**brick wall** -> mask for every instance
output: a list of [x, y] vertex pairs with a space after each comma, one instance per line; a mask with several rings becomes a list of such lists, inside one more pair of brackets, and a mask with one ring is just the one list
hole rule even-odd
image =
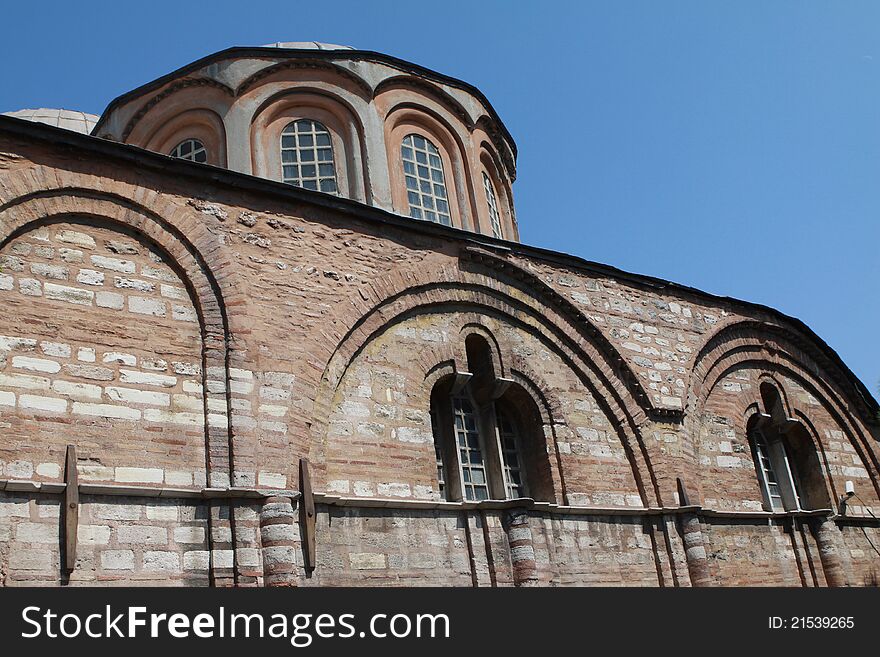
[[[765, 516], [745, 432], [745, 412], [757, 402], [760, 377], [773, 376], [813, 440], [829, 499], [837, 500], [847, 479], [858, 486], [846, 519], [833, 518], [838, 553], [849, 581], [864, 584], [879, 563], [864, 535], [876, 537], [880, 479], [877, 423], [850, 373], [801, 325], [768, 310], [528, 250], [480, 241], [292, 190], [217, 184], [195, 166], [169, 176], [165, 159], [143, 154], [139, 167], [88, 149], [89, 139], [60, 157], [55, 145], [0, 130], [0, 320], [0, 519], [0, 564], [7, 584], [59, 580], [57, 485], [64, 480], [64, 448], [76, 445], [80, 483], [99, 487], [82, 504], [80, 560], [71, 582], [261, 584], [265, 567], [294, 551], [296, 584], [411, 584], [490, 585], [758, 583], [801, 585], [826, 581], [805, 559], [816, 547], [811, 531], [786, 534], [785, 519]], [[552, 495], [510, 525], [510, 508], [440, 503], [428, 411], [436, 377], [467, 369], [463, 337], [471, 329], [491, 337], [502, 374], [539, 410], [539, 426], [528, 436], [549, 458]], [[231, 502], [226, 487], [234, 484], [253, 496], [296, 495], [299, 458], [311, 458], [314, 488], [319, 495], [317, 570], [306, 578], [299, 526], [279, 547], [260, 523], [261, 500]], [[149, 489], [153, 498], [127, 497], [115, 486]], [[680, 511], [679, 480], [697, 509]], [[146, 500], [169, 496], [169, 507]]]
[[205, 486], [205, 404], [202, 386], [202, 344], [196, 311], [183, 282], [158, 251], [134, 235], [87, 223], [66, 221], [31, 228], [7, 242], [0, 251], [0, 302], [6, 310], [0, 317], [0, 404], [4, 439], [0, 444], [0, 463], [7, 478], [58, 482], [62, 474], [66, 444], [77, 444], [80, 460], [80, 475], [85, 481], [126, 483], [165, 484], [176, 487]]

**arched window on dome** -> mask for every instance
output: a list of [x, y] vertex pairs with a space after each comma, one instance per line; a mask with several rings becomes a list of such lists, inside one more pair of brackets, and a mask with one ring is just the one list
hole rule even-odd
[[189, 138], [181, 142], [170, 152], [170, 156], [181, 159], [202, 163], [206, 163], [208, 158], [207, 150], [201, 140]]
[[337, 182], [331, 136], [326, 127], [317, 121], [301, 119], [287, 125], [281, 133], [281, 161], [283, 182], [307, 189], [337, 194]]
[[402, 140], [401, 153], [410, 217], [426, 220], [451, 226], [451, 218], [442, 159], [439, 150], [431, 141], [417, 134], [409, 134]]
[[484, 171], [483, 174], [483, 181], [487, 202], [492, 232], [493, 236], [500, 239], [503, 238], [503, 234], [501, 222], [501, 216], [498, 207], [494, 186], [488, 174]]
[[431, 416], [434, 439], [438, 484], [441, 494], [450, 501], [479, 501], [531, 497], [545, 501], [555, 501], [549, 461], [537, 410], [524, 391], [512, 381], [495, 376], [492, 356], [488, 342], [481, 335], [471, 334], [465, 342], [469, 372], [460, 372], [440, 380], [434, 387], [431, 398]]

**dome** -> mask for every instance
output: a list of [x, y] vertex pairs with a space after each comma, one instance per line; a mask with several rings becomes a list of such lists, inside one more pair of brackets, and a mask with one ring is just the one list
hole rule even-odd
[[98, 116], [84, 112], [62, 109], [55, 109], [42, 108], [38, 109], [24, 109], [16, 111], [3, 113], [4, 115], [30, 121], [42, 123], [84, 134], [90, 134], [98, 120]]
[[278, 42], [266, 44], [262, 47], [273, 47], [283, 49], [310, 50], [355, 50], [351, 46], [326, 43], [314, 41], [305, 41], [301, 42]]

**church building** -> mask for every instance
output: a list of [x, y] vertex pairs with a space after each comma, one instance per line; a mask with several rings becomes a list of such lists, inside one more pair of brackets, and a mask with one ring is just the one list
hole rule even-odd
[[287, 586], [864, 586], [880, 584], [880, 424], [877, 401], [834, 352], [802, 322], [765, 307], [520, 243], [512, 187], [516, 177], [517, 145], [485, 95], [470, 84], [384, 54], [314, 41], [226, 48], [115, 98], [100, 117], [69, 110], [28, 109], [0, 117], [0, 585]]

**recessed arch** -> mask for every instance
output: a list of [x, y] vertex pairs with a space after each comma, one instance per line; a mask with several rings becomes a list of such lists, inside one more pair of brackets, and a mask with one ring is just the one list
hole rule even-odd
[[[0, 205], [0, 247], [34, 225], [71, 218], [89, 218], [134, 231], [168, 255], [169, 264], [177, 271], [190, 293], [199, 317], [204, 351], [202, 373], [204, 385], [209, 372], [217, 370], [228, 373], [229, 354], [227, 348], [228, 322], [222, 289], [207, 263], [206, 256], [180, 229], [158, 215], [123, 197], [81, 188], [61, 188], [27, 194]], [[229, 486], [233, 477], [234, 465], [233, 449], [234, 437], [230, 411], [225, 392], [211, 392], [206, 384], [205, 397], [214, 408], [225, 408], [222, 421], [208, 418], [207, 405], [205, 424], [208, 460], [209, 485]], [[203, 248], [214, 242], [204, 237]], [[202, 232], [194, 225], [191, 236]]]
[[[313, 440], [321, 442], [330, 409], [330, 401], [348, 366], [376, 334], [417, 308], [429, 308], [435, 311], [443, 304], [451, 304], [457, 313], [473, 311], [477, 315], [487, 313], [502, 313], [507, 320], [544, 339], [560, 340], [555, 346], [592, 393], [610, 420], [625, 449], [641, 496], [645, 505], [655, 504], [660, 496], [655, 476], [639, 428], [644, 412], [627, 392], [622, 382], [609, 380], [603, 370], [594, 364], [606, 359], [586, 337], [571, 337], [583, 332], [583, 326], [564, 329], [553, 325], [554, 321], [565, 321], [557, 312], [534, 300], [538, 308], [527, 306], [521, 300], [507, 295], [505, 286], [497, 282], [490, 288], [481, 276], [474, 280], [463, 272], [446, 271], [425, 273], [413, 272], [393, 277], [398, 284], [406, 282], [396, 293], [385, 288], [389, 295], [370, 306], [363, 299], [353, 300], [354, 307], [364, 307], [364, 313], [348, 330], [343, 329], [338, 322], [330, 321], [339, 337], [339, 342], [329, 355], [321, 382], [314, 382], [318, 391], [314, 406]], [[424, 286], [417, 284], [419, 278], [425, 278]], [[633, 412], [642, 414], [638, 419]]]

